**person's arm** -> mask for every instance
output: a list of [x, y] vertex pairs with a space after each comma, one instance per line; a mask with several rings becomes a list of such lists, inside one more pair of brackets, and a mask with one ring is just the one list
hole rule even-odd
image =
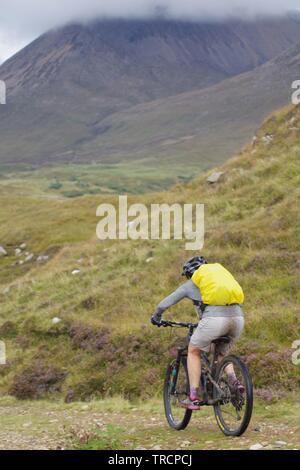
[[181, 285], [178, 289], [171, 294], [160, 302], [157, 307], [154, 314], [151, 319], [153, 324], [158, 325], [161, 321], [163, 312], [179, 302], [183, 299], [187, 297], [189, 297], [188, 292], [187, 283]]

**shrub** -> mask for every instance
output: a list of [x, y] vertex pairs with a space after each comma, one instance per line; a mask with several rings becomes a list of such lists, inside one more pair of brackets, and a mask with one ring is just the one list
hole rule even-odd
[[62, 384], [67, 376], [67, 373], [55, 367], [47, 365], [39, 361], [37, 361], [31, 366], [15, 376], [9, 393], [19, 399], [39, 399], [44, 397], [51, 393], [60, 392]]
[[58, 190], [62, 188], [63, 187], [62, 183], [58, 182], [53, 182], [55, 183], [51, 183], [49, 186], [49, 189], [52, 190]]
[[104, 328], [100, 329], [94, 329], [91, 327], [80, 323], [72, 325], [69, 329], [69, 335], [72, 340], [72, 343], [74, 347], [90, 351], [96, 351], [101, 350], [107, 345], [109, 341], [109, 337], [110, 333], [108, 329]]

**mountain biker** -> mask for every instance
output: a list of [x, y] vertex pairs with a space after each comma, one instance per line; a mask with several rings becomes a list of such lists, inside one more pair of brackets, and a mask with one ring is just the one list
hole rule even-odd
[[[219, 347], [219, 360], [223, 359], [240, 336], [244, 327], [244, 316], [242, 308], [244, 297], [242, 289], [232, 275], [220, 264], [209, 264], [203, 256], [197, 256], [190, 259], [184, 264], [182, 273], [188, 280], [175, 291], [159, 303], [154, 314], [151, 318], [152, 325], [162, 326], [162, 316], [163, 312], [185, 298], [190, 299], [195, 306], [200, 320], [197, 328], [191, 338], [188, 350], [188, 369], [190, 388], [190, 396], [180, 404], [184, 407], [191, 410], [199, 410], [200, 392], [199, 388], [201, 373], [201, 351], [209, 352], [212, 341], [222, 336], [228, 336], [230, 340], [229, 344], [222, 343]], [[246, 391], [237, 378], [232, 363], [225, 368], [228, 377], [229, 385], [243, 393]]]

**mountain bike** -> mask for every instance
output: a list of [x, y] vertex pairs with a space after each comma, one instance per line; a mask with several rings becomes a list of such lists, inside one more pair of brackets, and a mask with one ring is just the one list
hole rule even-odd
[[[199, 386], [202, 391], [202, 398], [198, 405], [203, 406], [212, 406], [218, 426], [226, 436], [241, 436], [247, 429], [251, 419], [253, 407], [253, 389], [252, 380], [248, 368], [240, 358], [234, 355], [228, 355], [218, 363], [218, 347], [223, 343], [230, 343], [230, 337], [224, 336], [213, 341], [211, 359], [208, 353], [201, 352], [201, 360], [202, 372]], [[168, 365], [164, 385], [164, 406], [167, 421], [172, 428], [179, 431], [185, 429], [189, 424], [193, 411], [183, 408], [181, 402], [189, 396], [189, 383], [187, 365], [188, 346], [177, 348], [177, 357]], [[225, 369], [229, 364], [233, 364], [237, 378], [245, 388], [245, 393], [241, 392], [230, 385]], [[188, 344], [195, 329], [198, 325], [190, 323], [180, 323], [168, 321], [163, 321], [162, 326], [169, 327], [189, 328], [188, 338]]]

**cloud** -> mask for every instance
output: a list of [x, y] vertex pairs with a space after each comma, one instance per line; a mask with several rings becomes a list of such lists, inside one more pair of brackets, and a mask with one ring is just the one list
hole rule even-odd
[[2, 0], [0, 7], [0, 60], [7, 57], [35, 37], [49, 29], [73, 21], [86, 21], [100, 17], [109, 17], [134, 18], [149, 17], [162, 12], [172, 18], [177, 18], [207, 20], [218, 20], [230, 17], [252, 18], [257, 15], [275, 15], [282, 14], [290, 10], [300, 9], [300, 0], [208, 0], [70, 0]]

